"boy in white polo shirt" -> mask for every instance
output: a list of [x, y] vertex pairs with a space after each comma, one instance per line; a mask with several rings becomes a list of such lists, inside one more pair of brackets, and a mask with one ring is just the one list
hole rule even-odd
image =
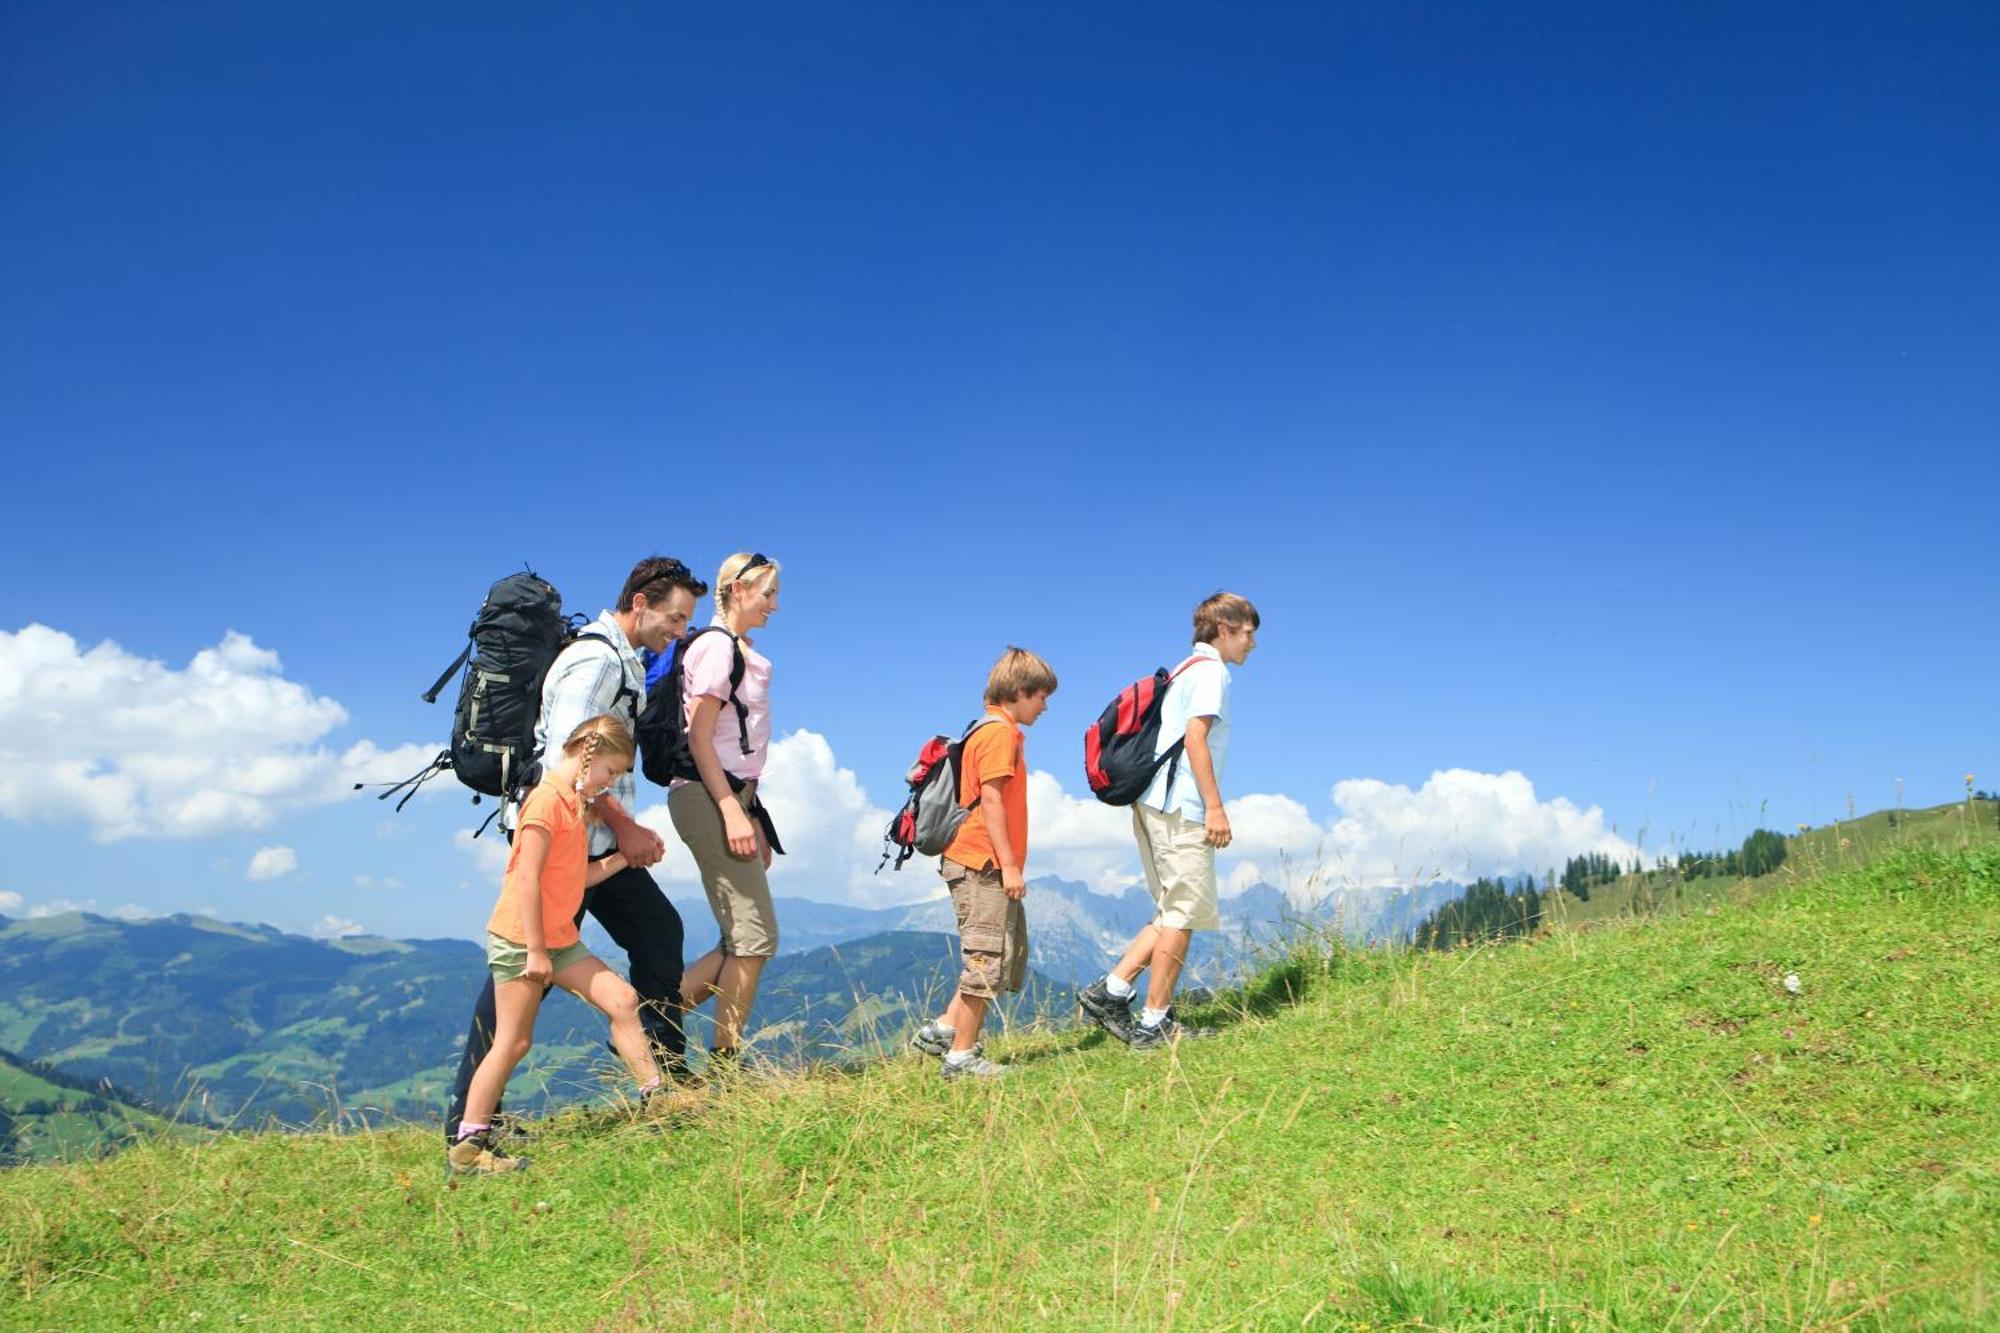
[[[1181, 755], [1162, 766], [1132, 809], [1141, 861], [1156, 908], [1156, 918], [1138, 934], [1111, 972], [1078, 994], [1085, 1015], [1137, 1049], [1162, 1046], [1180, 1038], [1205, 1034], [1178, 1024], [1169, 1008], [1194, 930], [1214, 930], [1219, 924], [1215, 851], [1228, 846], [1232, 835], [1219, 786], [1228, 742], [1230, 665], [1241, 665], [1255, 646], [1261, 618], [1247, 598], [1219, 591], [1195, 608], [1193, 653], [1168, 687], [1162, 703], [1157, 754], [1164, 755], [1184, 739]], [[1142, 1011], [1135, 1023], [1131, 1010], [1138, 974], [1152, 969]]]

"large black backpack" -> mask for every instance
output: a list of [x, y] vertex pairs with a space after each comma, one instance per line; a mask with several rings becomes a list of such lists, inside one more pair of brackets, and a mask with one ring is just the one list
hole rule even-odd
[[567, 645], [583, 637], [610, 643], [603, 633], [585, 629], [582, 616], [564, 616], [558, 590], [529, 570], [503, 578], [491, 587], [468, 632], [468, 645], [421, 697], [434, 704], [452, 677], [463, 669], [449, 747], [424, 769], [381, 794], [383, 800], [403, 790], [399, 811], [429, 777], [447, 769], [477, 794], [506, 798], [525, 790], [541, 779], [542, 759], [534, 743], [543, 683], [554, 660]]
[[[636, 735], [642, 770], [648, 780], [663, 787], [675, 780], [701, 781], [687, 736], [684, 694], [684, 665], [689, 651], [700, 636], [710, 633], [729, 633], [725, 628], [712, 625], [693, 632], [673, 647], [671, 664], [649, 686], [645, 702], [637, 717]], [[737, 714], [740, 750], [746, 756], [751, 753], [747, 734], [747, 708], [737, 696], [747, 667], [741, 644], [732, 633], [732, 657], [729, 700]]]

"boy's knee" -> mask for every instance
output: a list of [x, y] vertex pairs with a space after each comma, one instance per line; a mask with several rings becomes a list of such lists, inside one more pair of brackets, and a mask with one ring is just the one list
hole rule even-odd
[[524, 1059], [531, 1049], [532, 1040], [529, 1035], [524, 1034], [507, 1043], [505, 1053], [512, 1062], [517, 1063]]

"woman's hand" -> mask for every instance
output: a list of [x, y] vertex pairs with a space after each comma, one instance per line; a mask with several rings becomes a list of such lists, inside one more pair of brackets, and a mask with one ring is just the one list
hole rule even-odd
[[547, 950], [542, 948], [529, 948], [526, 952], [526, 960], [522, 975], [524, 980], [543, 985], [549, 984], [553, 973], [552, 960]]
[[739, 800], [733, 796], [719, 804], [729, 851], [732, 856], [740, 860], [748, 860], [757, 854], [758, 848], [757, 832], [752, 821]]

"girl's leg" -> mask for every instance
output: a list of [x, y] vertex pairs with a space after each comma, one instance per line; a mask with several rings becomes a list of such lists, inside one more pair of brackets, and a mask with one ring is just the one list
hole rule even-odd
[[586, 958], [554, 973], [554, 983], [595, 1007], [610, 1020], [611, 1042], [641, 1089], [657, 1086], [661, 1077], [639, 1016], [639, 998], [636, 991], [623, 979], [595, 958]]
[[741, 1046], [744, 1021], [756, 997], [763, 968], [769, 959], [762, 957], [732, 956], [722, 961], [715, 990], [718, 997], [715, 1015], [715, 1046], [722, 1049], [733, 1049]]
[[468, 1093], [461, 1124], [484, 1124], [489, 1123], [514, 1068], [530, 1049], [533, 1027], [543, 993], [543, 986], [521, 978], [495, 985], [496, 1025], [491, 1049], [474, 1074]]
[[690, 1012], [715, 994], [724, 962], [724, 957], [719, 949], [713, 949], [685, 968], [681, 987], [682, 1008]]

